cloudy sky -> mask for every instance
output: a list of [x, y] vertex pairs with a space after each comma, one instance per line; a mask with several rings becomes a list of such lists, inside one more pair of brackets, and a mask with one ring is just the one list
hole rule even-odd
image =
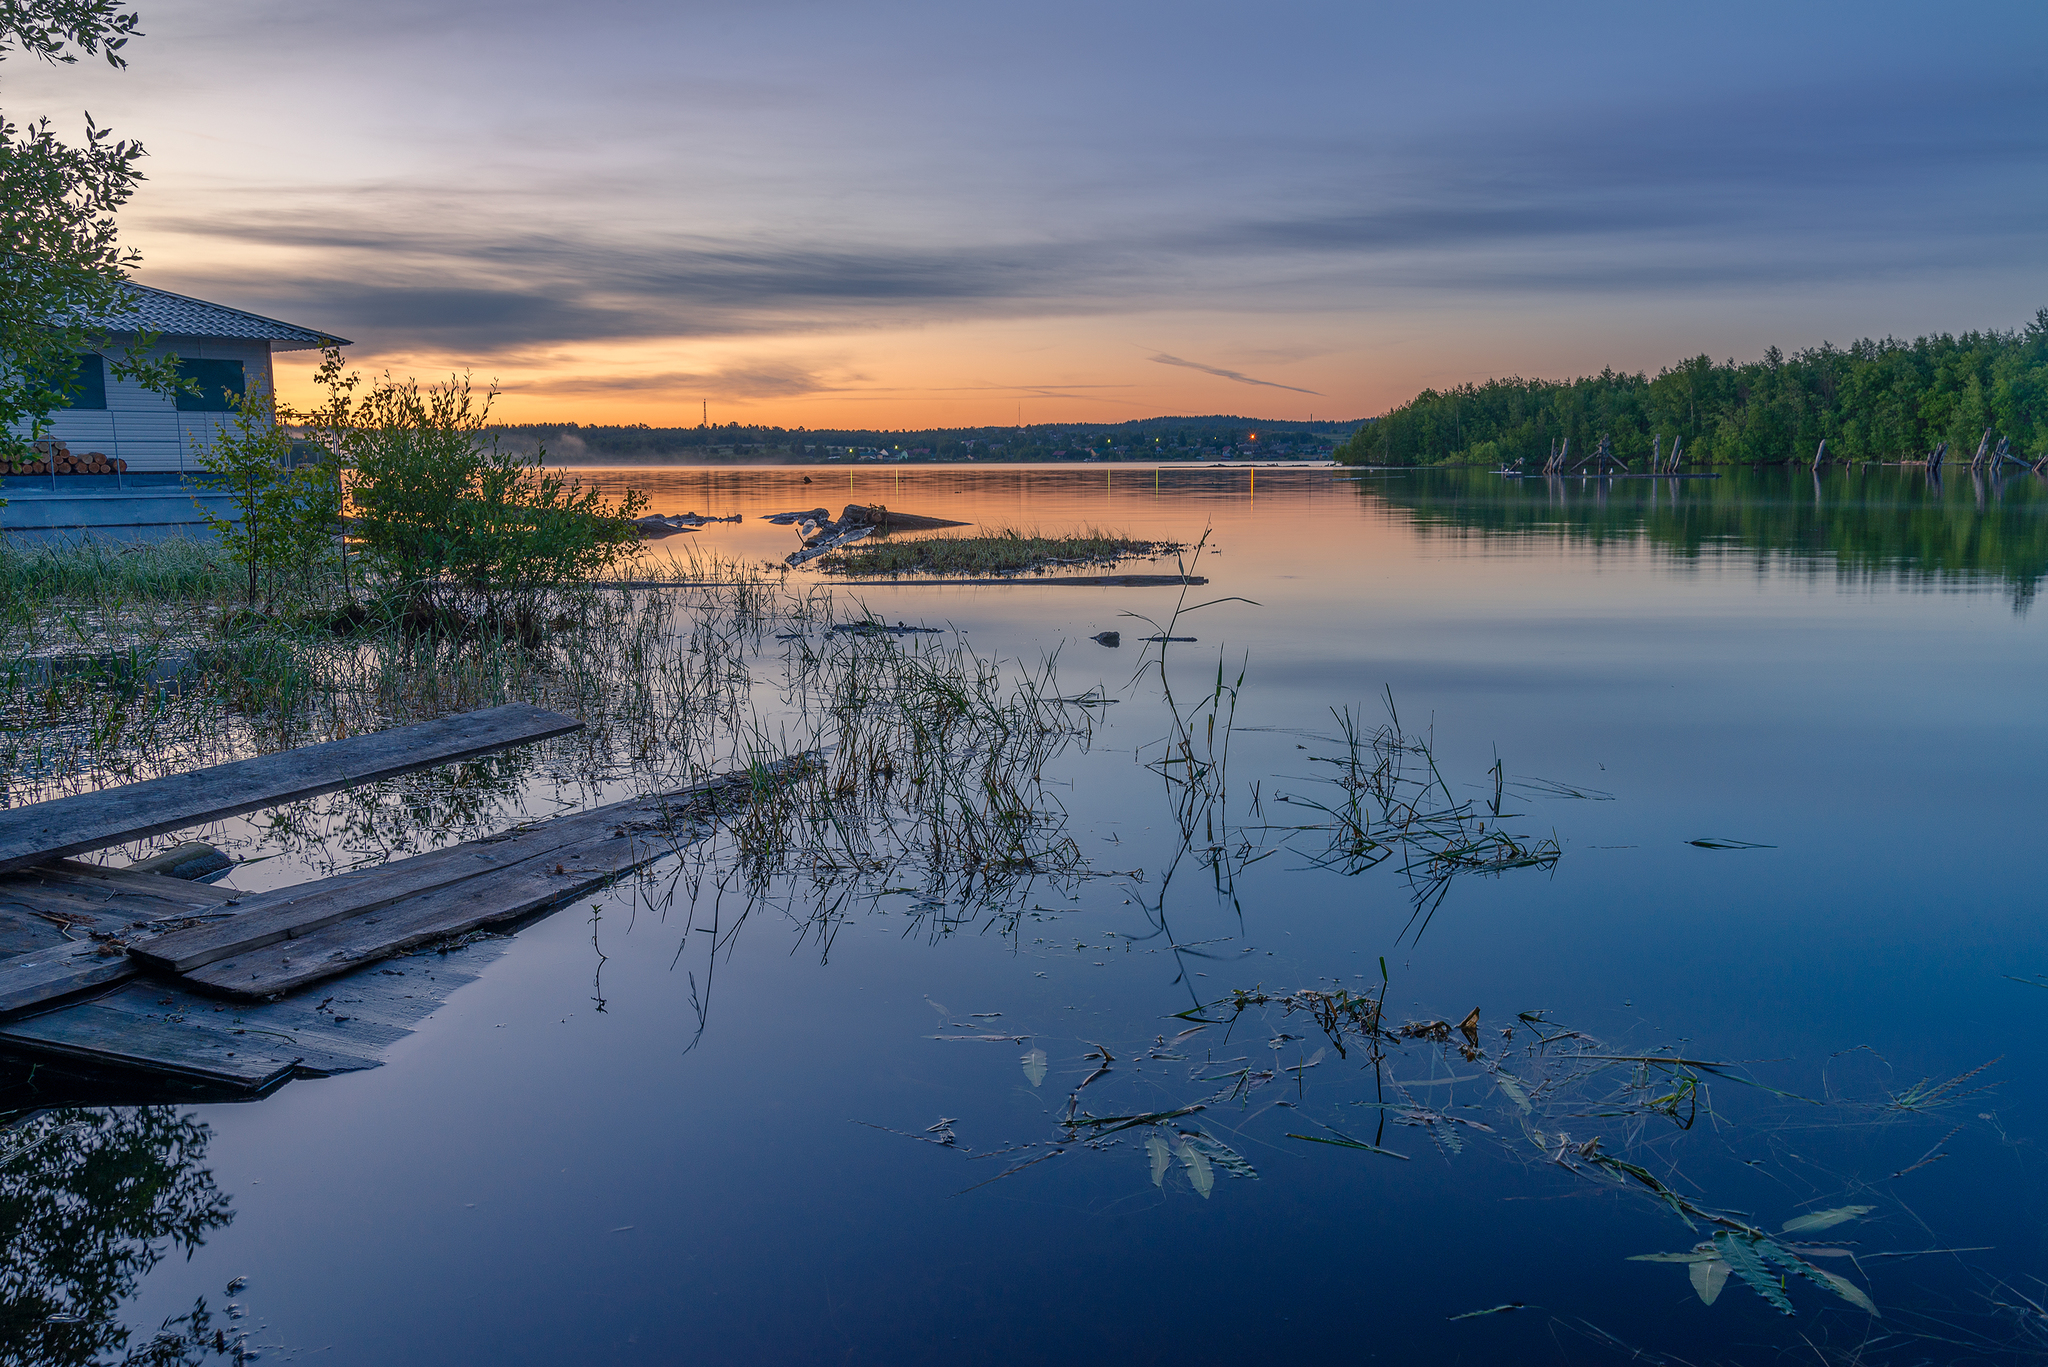
[[125, 73], [4, 63], [0, 105], [76, 126], [82, 108], [148, 145], [150, 183], [123, 218], [147, 282], [343, 334], [362, 365], [427, 376], [465, 368], [503, 383], [505, 417], [649, 422], [740, 421], [893, 426], [1232, 413], [1278, 418], [1369, 416], [1427, 386], [1507, 374], [1557, 376], [1881, 335], [2023, 324], [2048, 300], [2048, 10], [2036, 4], [1425, 5], [1364, 3], [743, 3], [139, 0], [144, 30]]

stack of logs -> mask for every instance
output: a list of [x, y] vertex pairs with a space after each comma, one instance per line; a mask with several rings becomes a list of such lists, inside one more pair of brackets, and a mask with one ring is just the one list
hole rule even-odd
[[66, 442], [59, 440], [39, 440], [32, 444], [31, 459], [0, 463], [0, 473], [19, 475], [106, 475], [126, 471], [127, 463], [123, 460], [113, 459], [98, 451], [74, 453]]

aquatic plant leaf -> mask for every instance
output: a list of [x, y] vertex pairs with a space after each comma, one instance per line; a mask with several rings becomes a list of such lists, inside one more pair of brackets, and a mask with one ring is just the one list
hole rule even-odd
[[1767, 1238], [1757, 1242], [1755, 1249], [1760, 1256], [1829, 1289], [1872, 1315], [1881, 1317], [1875, 1305], [1861, 1289], [1845, 1279], [1816, 1267], [1798, 1255]]
[[1851, 1205], [1812, 1213], [1789, 1220], [1781, 1226], [1781, 1232], [1791, 1234], [1808, 1233], [1827, 1229], [1871, 1213], [1877, 1207], [1870, 1205]]
[[1171, 1151], [1162, 1137], [1155, 1130], [1147, 1134], [1146, 1145], [1150, 1159], [1151, 1178], [1155, 1186], [1163, 1188], [1163, 1179], [1170, 1166], [1171, 1160]]
[[1189, 1144], [1207, 1157], [1213, 1165], [1224, 1170], [1232, 1177], [1258, 1180], [1259, 1175], [1254, 1167], [1241, 1155], [1204, 1130], [1193, 1134], [1183, 1132], [1183, 1136]]
[[1714, 850], [1733, 850], [1775, 848], [1777, 846], [1744, 841], [1715, 838], [1701, 838], [1684, 842], [1697, 847]]
[[1725, 1229], [1714, 1234], [1714, 1246], [1734, 1273], [1784, 1315], [1791, 1316], [1797, 1314], [1778, 1277], [1774, 1276], [1748, 1238]]
[[1176, 1134], [1172, 1142], [1175, 1154], [1180, 1158], [1197, 1193], [1205, 1199], [1209, 1199], [1215, 1183], [1214, 1173], [1208, 1158], [1187, 1141], [1189, 1136]]
[[1512, 1312], [1525, 1308], [1525, 1302], [1509, 1302], [1494, 1306], [1447, 1317], [1452, 1322]]
[[1047, 1055], [1043, 1049], [1034, 1048], [1022, 1056], [1022, 1065], [1024, 1073], [1031, 1085], [1035, 1088], [1041, 1085], [1047, 1073]]
[[1601, 1169], [1608, 1170], [1618, 1182], [1624, 1176], [1632, 1178], [1647, 1188], [1674, 1211], [1691, 1228], [1697, 1228], [1690, 1217], [1696, 1212], [1685, 1199], [1641, 1166], [1600, 1153], [1591, 1146], [1599, 1142], [1596, 1138], [1591, 1144], [1576, 1151], [1579, 1157]]
[[1061, 1124], [1072, 1128], [1089, 1127], [1107, 1127], [1099, 1130], [1098, 1135], [1103, 1136], [1140, 1125], [1153, 1124], [1195, 1113], [1207, 1109], [1204, 1104], [1169, 1111], [1127, 1116], [1091, 1117], [1076, 1117], [1063, 1120]]
[[1875, 1317], [1882, 1317], [1879, 1310], [1864, 1291], [1845, 1278], [1818, 1268], [1812, 1268], [1809, 1275], [1822, 1281], [1843, 1298]]
[[1719, 1260], [1719, 1254], [1713, 1250], [1712, 1245], [1705, 1245], [1692, 1251], [1681, 1253], [1662, 1253], [1643, 1255], [1630, 1255], [1627, 1260], [1634, 1261], [1692, 1264]]
[[1719, 1296], [1731, 1272], [1730, 1265], [1717, 1257], [1691, 1263], [1688, 1270], [1690, 1281], [1703, 1304], [1711, 1306]]
[[1615, 801], [1614, 794], [1601, 790], [1573, 785], [1533, 776], [1519, 776], [1505, 786], [1521, 790], [1525, 795], [1598, 801]]
[[1288, 1138], [1360, 1150], [1408, 1161], [1408, 1155], [1353, 1139], [1333, 1130], [1334, 1138], [1313, 1136], [1296, 1133], [1286, 1134]]
[[1507, 1073], [1496, 1071], [1493, 1077], [1502, 1092], [1525, 1114], [1532, 1112], [1533, 1108], [1526, 1092], [1519, 1081]]

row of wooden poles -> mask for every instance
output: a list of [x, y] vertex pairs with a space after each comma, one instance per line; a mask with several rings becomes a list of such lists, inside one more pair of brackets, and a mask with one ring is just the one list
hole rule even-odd
[[[1606, 474], [1610, 467], [1625, 471], [1629, 469], [1628, 463], [1613, 452], [1610, 438], [1602, 434], [1593, 454], [1572, 465], [1569, 455], [1570, 437], [1554, 443], [1541, 472], [1547, 475], [1581, 472], [1591, 465], [1594, 474]], [[1993, 428], [1986, 428], [1970, 464], [1970, 470], [1999, 469], [2010, 463], [2040, 474], [2048, 467], [2048, 452], [2032, 461], [2012, 451], [2010, 437], [2001, 437], [1994, 448], [1992, 444]], [[1668, 456], [1663, 452], [1661, 433], [1654, 437], [1648, 468], [1649, 474], [1669, 474], [1678, 472], [1681, 460], [1681, 438], [1675, 437]], [[1947, 455], [1948, 443], [1942, 442], [1923, 461], [1930, 472], [1939, 472]], [[1816, 471], [1828, 463], [1826, 439], [1821, 439], [1811, 465]]]
[[[1624, 471], [1629, 470], [1628, 463], [1615, 454], [1609, 436], [1602, 435], [1593, 454], [1583, 458], [1575, 465], [1569, 464], [1570, 437], [1553, 443], [1551, 453], [1542, 470], [1546, 475], [1578, 472], [1591, 465], [1595, 474], [1606, 474], [1611, 467]], [[1663, 451], [1661, 434], [1654, 436], [1647, 474], [1673, 474], [1678, 471], [1681, 460], [1681, 438], [1675, 437], [1668, 456]]]
[[[2001, 437], [1994, 448], [1991, 443], [1993, 428], [1986, 428], [1970, 464], [1971, 472], [1977, 472], [1987, 468], [1995, 470], [2004, 468], [2008, 464], [2016, 465], [2035, 473], [2041, 473], [2048, 465], [2048, 452], [2032, 461], [2012, 452], [2010, 437]], [[1929, 454], [1924, 462], [1930, 474], [1938, 474], [1947, 455], [1948, 443], [1939, 443]], [[1815, 459], [1815, 469], [1824, 463], [1826, 442], [1823, 440]]]

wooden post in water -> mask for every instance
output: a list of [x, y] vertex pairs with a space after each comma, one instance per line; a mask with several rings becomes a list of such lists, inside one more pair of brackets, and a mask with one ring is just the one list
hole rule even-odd
[[1813, 471], [1818, 472], [1826, 462], [1826, 439], [1822, 438], [1818, 446], [1812, 464]]
[[1606, 475], [1610, 463], [1624, 470], [1627, 470], [1627, 463], [1614, 454], [1610, 436], [1603, 434], [1600, 438], [1594, 456], [1587, 462], [1581, 461], [1581, 466], [1590, 462], [1593, 466], [1595, 475]]
[[1675, 435], [1672, 449], [1669, 458], [1668, 473], [1676, 474], [1679, 470], [1680, 460], [1680, 452], [1682, 437]]
[[1987, 456], [1992, 429], [1987, 427], [1984, 431], [1979, 447], [1971, 462], [1971, 469], [1974, 473], [1980, 469]]
[[1948, 445], [1944, 440], [1931, 452], [1927, 462], [1929, 472], [1938, 475], [1945, 457]]
[[1651, 461], [1649, 468], [1650, 473], [1660, 473], [1663, 462], [1661, 439], [1661, 433], [1653, 435], [1653, 447]]

